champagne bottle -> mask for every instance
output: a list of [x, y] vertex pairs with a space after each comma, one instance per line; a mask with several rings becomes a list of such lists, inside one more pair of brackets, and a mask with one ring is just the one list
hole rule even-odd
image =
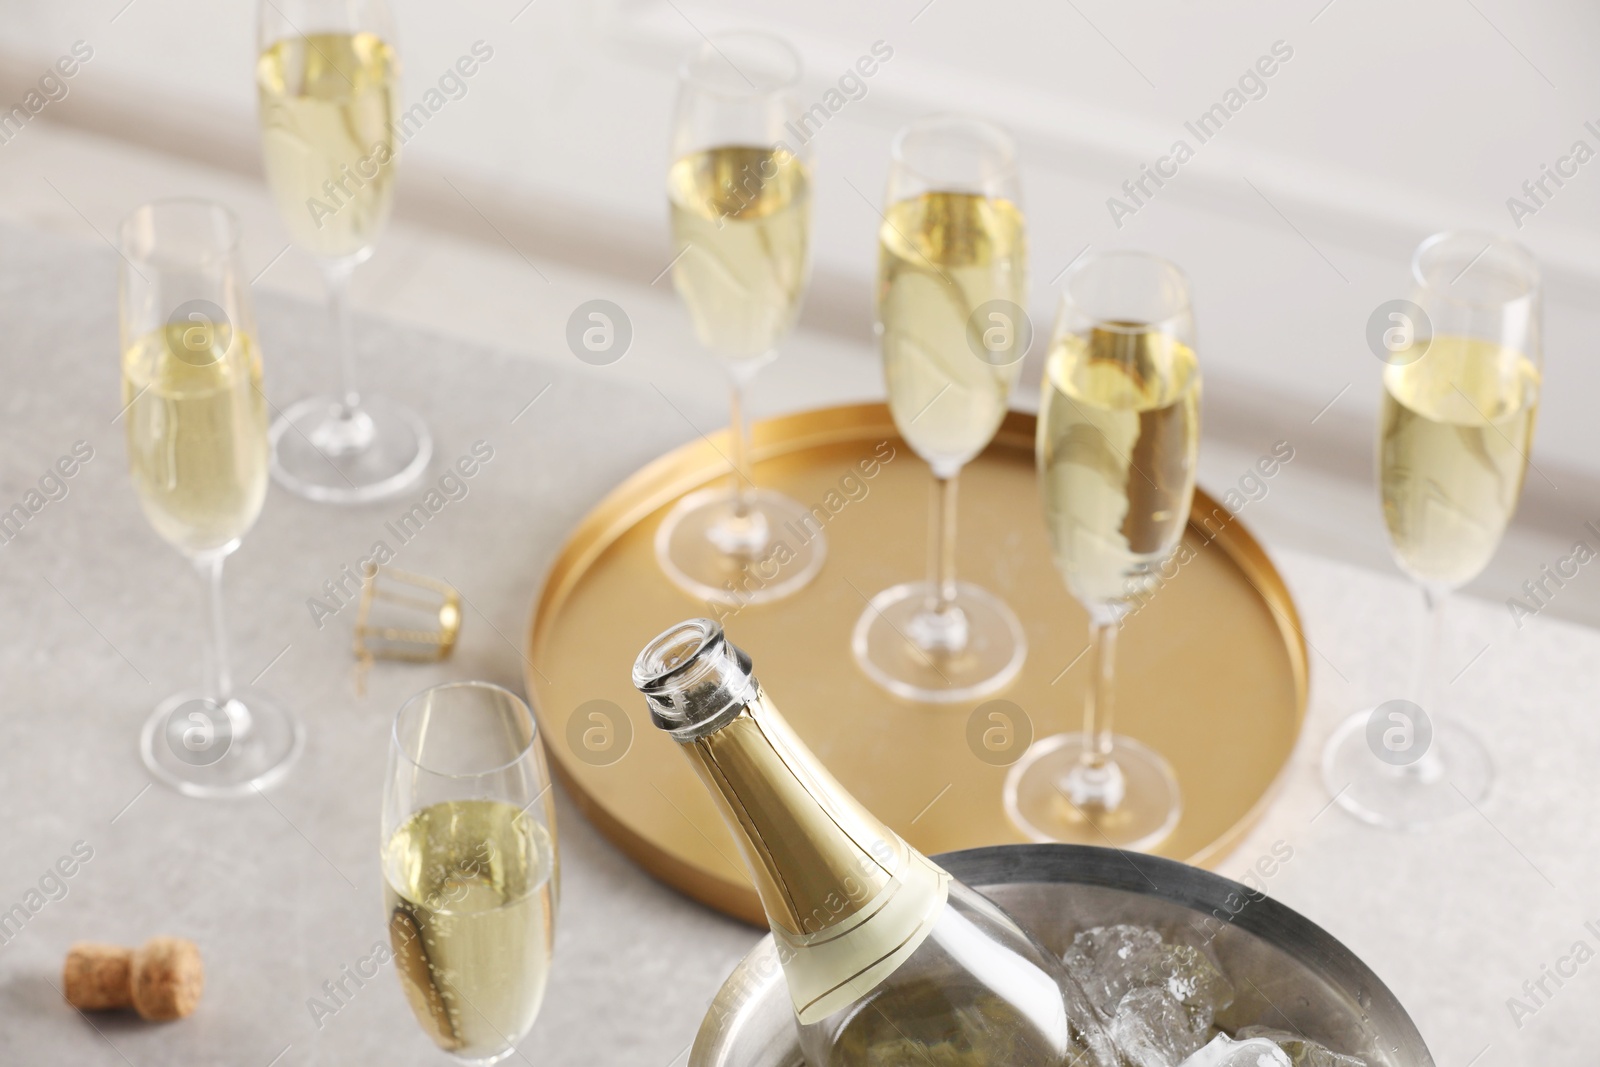
[[1009, 1067], [1055, 1067], [1067, 1061], [1099, 1062], [1104, 1038], [1092, 1021], [1067, 1007], [1069, 982], [1061, 965], [999, 908], [911, 847], [845, 792], [796, 736], [755, 679], [750, 658], [727, 641], [718, 623], [698, 618], [672, 627], [647, 644], [634, 665], [633, 682], [646, 696], [654, 723], [680, 743], [734, 833], [770, 923], [795, 1011], [802, 1050], [810, 1067], [1005, 1065]]

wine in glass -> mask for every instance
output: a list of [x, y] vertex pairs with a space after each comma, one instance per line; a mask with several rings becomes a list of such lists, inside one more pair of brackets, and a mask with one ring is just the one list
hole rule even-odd
[[988, 445], [1000, 427], [1026, 346], [1026, 246], [1015, 149], [1010, 136], [986, 122], [958, 116], [935, 116], [912, 123], [895, 136], [880, 234], [876, 314], [891, 413], [901, 437], [933, 469], [933, 490], [928, 578], [891, 587], [874, 596], [855, 627], [851, 647], [864, 672], [889, 691], [907, 699], [935, 702], [967, 701], [1002, 688], [1019, 672], [1027, 650], [1021, 625], [1012, 610], [990, 591], [954, 577], [959, 470]]
[[1047, 362], [1037, 426], [1036, 453], [1044, 515], [1057, 568], [1090, 617], [1089, 672], [1083, 731], [1042, 738], [1014, 765], [1004, 788], [1009, 816], [1032, 839], [1150, 850], [1171, 834], [1181, 814], [1181, 793], [1172, 767], [1160, 753], [1113, 730], [1114, 651], [1118, 628], [1132, 606], [1153, 594], [1160, 568], [1178, 546], [1189, 518], [1198, 453], [1200, 380], [1188, 283], [1181, 271], [1163, 258], [1123, 250], [1088, 257], [1068, 274]]
[[383, 0], [261, 0], [258, 13], [257, 103], [267, 180], [295, 244], [318, 259], [326, 284], [342, 382], [337, 393], [305, 398], [286, 409], [272, 427], [272, 473], [279, 483], [301, 496], [324, 502], [353, 503], [388, 497], [418, 480], [432, 455], [431, 435], [417, 414], [382, 397], [360, 392], [355, 384], [353, 331], [347, 295], [353, 270], [368, 259], [391, 211], [399, 145], [396, 132], [400, 104], [399, 65], [391, 19]]
[[506, 689], [484, 682], [460, 682], [431, 687], [409, 700], [395, 716], [383, 804], [381, 859], [390, 942], [403, 991], [423, 1031], [441, 1048], [462, 1064], [492, 1064], [509, 1056], [531, 1029], [541, 1006], [551, 964], [558, 893], [558, 862], [550, 782], [535, 723], [526, 703]]
[[145, 204], [133, 212], [120, 226], [119, 314], [125, 435], [133, 483], [145, 516], [159, 535], [190, 559], [207, 583], [210, 618], [209, 674], [203, 691], [177, 694], [159, 703], [141, 733], [141, 755], [153, 775], [194, 797], [238, 795], [272, 785], [286, 773], [304, 746], [301, 726], [266, 694], [232, 684], [226, 651], [221, 584], [223, 564], [255, 522], [265, 499], [268, 477], [267, 416], [248, 280], [241, 265], [238, 223], [230, 211], [209, 201], [178, 199]]
[[1451, 592], [1479, 575], [1492, 557], [1515, 510], [1528, 464], [1541, 381], [1541, 296], [1538, 266], [1530, 253], [1511, 241], [1480, 233], [1456, 232], [1434, 235], [1419, 246], [1412, 260], [1413, 300], [1426, 319], [1404, 331], [1411, 342], [1387, 353], [1378, 449], [1378, 469], [1386, 526], [1397, 563], [1419, 586], [1427, 615], [1414, 666], [1410, 701], [1392, 701], [1350, 717], [1331, 737], [1323, 755], [1324, 782], [1342, 808], [1367, 822], [1409, 829], [1472, 810], [1488, 793], [1493, 770], [1488, 751], [1477, 737], [1452, 721], [1438, 674], [1445, 601]]
[[762, 604], [788, 596], [812, 580], [826, 557], [826, 538], [817, 520], [795, 500], [753, 485], [746, 400], [750, 383], [794, 327], [809, 272], [811, 177], [807, 149], [785, 127], [801, 113], [794, 93], [802, 70], [799, 57], [786, 41], [763, 33], [738, 32], [713, 35], [685, 62], [680, 72], [667, 181], [675, 255], [671, 268], [675, 285], [687, 306], [699, 341], [722, 362], [731, 379], [730, 484], [689, 494], [671, 510], [657, 530], [656, 552], [664, 572], [683, 590], [710, 603]]

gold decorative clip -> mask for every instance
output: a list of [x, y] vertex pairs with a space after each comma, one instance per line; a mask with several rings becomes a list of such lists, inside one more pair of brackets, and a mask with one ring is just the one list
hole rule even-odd
[[376, 659], [420, 663], [443, 661], [451, 655], [459, 637], [462, 618], [460, 594], [449, 583], [388, 567], [377, 567], [364, 576], [354, 633], [354, 652], [357, 660], [356, 687], [358, 695], [364, 695], [366, 674]]

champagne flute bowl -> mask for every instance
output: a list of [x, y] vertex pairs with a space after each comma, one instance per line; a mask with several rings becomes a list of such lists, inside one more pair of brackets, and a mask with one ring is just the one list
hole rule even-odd
[[487, 682], [458, 682], [425, 689], [402, 706], [394, 720], [383, 801], [381, 859], [390, 942], [401, 987], [423, 1031], [442, 1050], [461, 1063], [483, 1065], [505, 1060], [532, 1028], [541, 1006], [551, 965], [559, 879], [553, 798], [540, 738], [529, 707], [512, 692]]

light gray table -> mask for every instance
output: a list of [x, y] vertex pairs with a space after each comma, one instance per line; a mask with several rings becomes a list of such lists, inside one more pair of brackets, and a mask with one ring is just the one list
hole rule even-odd
[[[189, 567], [145, 525], [127, 479], [121, 437], [112, 251], [9, 230], [0, 233], [0, 348], [9, 371], [0, 403], [0, 511], [10, 507], [79, 439], [95, 456], [0, 552], [0, 827], [0, 912], [21, 901], [79, 840], [94, 854], [0, 950], [0, 1064], [443, 1064], [408, 1013], [393, 975], [382, 973], [318, 1028], [306, 1000], [384, 937], [377, 858], [379, 801], [390, 715], [409, 693], [438, 680], [480, 676], [520, 690], [525, 623], [542, 571], [568, 528], [613, 484], [657, 454], [721, 423], [723, 397], [661, 382], [663, 396], [569, 362], [490, 352], [369, 320], [359, 330], [366, 379], [427, 414], [444, 461], [485, 439], [496, 453], [469, 488], [399, 552], [398, 565], [451, 580], [469, 599], [462, 646], [440, 667], [378, 667], [362, 699], [351, 688], [350, 608], [318, 629], [304, 603], [424, 492], [348, 511], [311, 505], [274, 488], [260, 521], [229, 566], [227, 587], [236, 673], [278, 693], [308, 724], [309, 748], [290, 779], [265, 799], [201, 803], [151, 785], [136, 755], [136, 733], [152, 703], [196, 677], [200, 592]], [[1365, 829], [1330, 808], [1314, 770], [1321, 743], [1343, 713], [1397, 694], [1411, 646], [1411, 595], [1398, 579], [1302, 556], [1279, 555], [1312, 642], [1313, 698], [1305, 736], [1269, 816], [1221, 869], [1236, 876], [1277, 847], [1291, 851], [1266, 888], [1346, 940], [1397, 990], [1446, 1067], [1547, 1063], [1600, 1044], [1600, 963], [1586, 962], [1536, 1005], [1521, 988], [1583, 941], [1600, 950], [1596, 843], [1600, 634], [1540, 619], [1514, 631], [1503, 605], [1460, 604], [1448, 659], [1461, 714], [1496, 743], [1501, 780], [1487, 805], [1437, 833], [1407, 837]], [[648, 878], [592, 831], [565, 799], [559, 800], [563, 885], [555, 968], [542, 1016], [520, 1050], [526, 1062], [655, 1067], [681, 1062], [708, 999], [756, 933], [702, 909]], [[156, 932], [192, 936], [204, 949], [208, 975], [204, 1004], [192, 1019], [159, 1027], [112, 1015], [86, 1022], [58, 997], [60, 959], [74, 938], [135, 943]], [[326, 383], [321, 311], [278, 299], [258, 300], [269, 396], [280, 405]], [[1515, 1025], [1506, 1001], [1515, 995], [1537, 1010]]]

